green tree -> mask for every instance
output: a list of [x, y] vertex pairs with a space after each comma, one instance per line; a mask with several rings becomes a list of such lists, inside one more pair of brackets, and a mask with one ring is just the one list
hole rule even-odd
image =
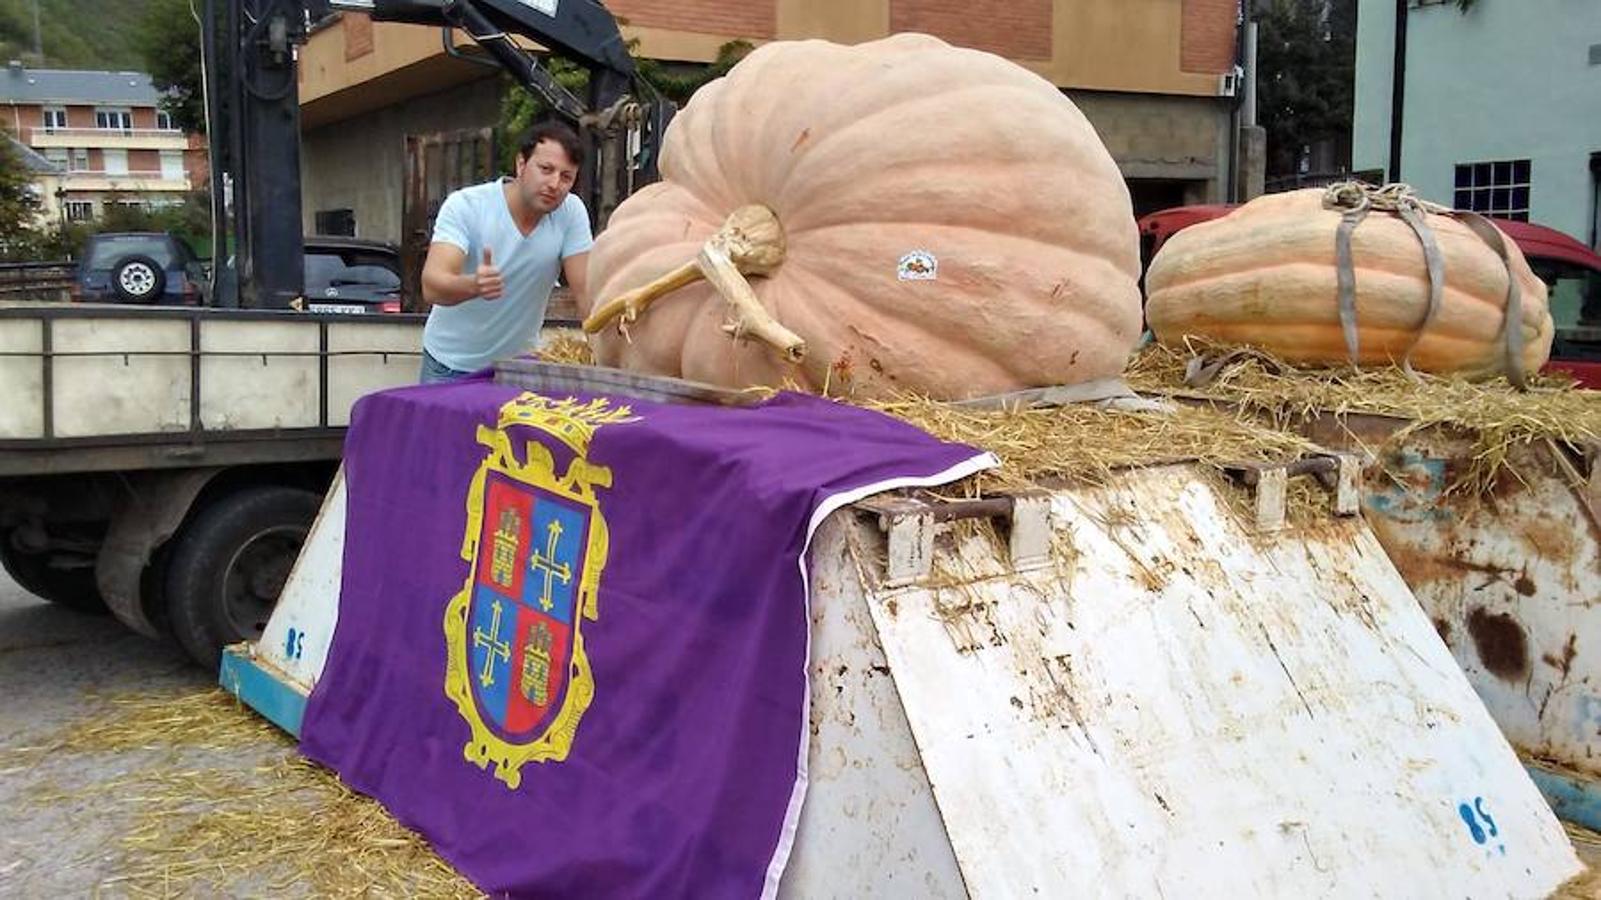
[[39, 203], [32, 173], [27, 169], [10, 136], [0, 130], [0, 257], [8, 261], [25, 261], [33, 258], [37, 248]]
[[[112, 70], [126, 70], [139, 67], [141, 58], [130, 42], [134, 27], [149, 0], [0, 0], [0, 50], [5, 60], [20, 59], [34, 66]], [[42, 60], [33, 54], [35, 39], [34, 2], [38, 4], [39, 39], [43, 52]]]
[[[700, 87], [724, 75], [754, 48], [748, 41], [738, 40], [723, 44], [712, 64], [701, 66], [669, 66], [656, 60], [637, 57], [638, 39], [628, 42], [629, 53], [635, 54], [636, 69], [641, 79], [681, 108]], [[549, 112], [543, 101], [508, 77], [502, 96], [498, 125], [500, 158], [508, 170], [512, 167], [518, 137], [537, 120]], [[563, 58], [552, 56], [543, 61], [557, 82], [580, 98], [585, 98], [588, 86], [587, 70]]]
[[1267, 133], [1267, 173], [1269, 177], [1296, 174], [1306, 148], [1330, 138], [1341, 143], [1339, 154], [1342, 160], [1349, 158], [1354, 86], [1356, 0], [1268, 0], [1257, 5], [1258, 39], [1257, 94], [1259, 121]]
[[[636, 64], [641, 78], [680, 107], [686, 104], [695, 91], [706, 84], [724, 75], [754, 49], [752, 44], [741, 39], [720, 45], [716, 58], [710, 65], [687, 69], [670, 67], [657, 60], [637, 57]], [[631, 42], [629, 50], [634, 51], [637, 42]]]
[[162, 107], [171, 115], [176, 126], [186, 131], [202, 133], [206, 132], [199, 24], [196, 17], [204, 0], [147, 0], [148, 4], [135, 30], [134, 41], [155, 87], [163, 93]]

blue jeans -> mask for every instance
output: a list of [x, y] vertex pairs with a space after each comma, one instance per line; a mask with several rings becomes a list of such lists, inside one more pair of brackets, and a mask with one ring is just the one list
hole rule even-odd
[[458, 380], [468, 376], [473, 373], [454, 369], [445, 365], [428, 353], [425, 348], [422, 355], [420, 378], [421, 384], [443, 383]]

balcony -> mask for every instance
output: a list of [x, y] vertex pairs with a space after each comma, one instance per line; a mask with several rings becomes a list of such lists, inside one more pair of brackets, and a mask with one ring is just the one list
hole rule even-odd
[[31, 144], [35, 149], [58, 148], [74, 148], [182, 150], [188, 147], [188, 137], [179, 129], [112, 129], [90, 128], [53, 128], [37, 127], [32, 130]]
[[72, 192], [85, 191], [124, 193], [165, 192], [182, 192], [191, 190], [187, 176], [169, 177], [160, 171], [132, 171], [120, 174], [86, 170], [72, 170], [67, 173], [64, 184], [65, 189]]

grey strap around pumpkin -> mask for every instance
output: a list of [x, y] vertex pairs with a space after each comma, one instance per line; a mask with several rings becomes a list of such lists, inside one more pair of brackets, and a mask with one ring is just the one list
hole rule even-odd
[[1413, 231], [1422, 246], [1429, 286], [1428, 300], [1424, 315], [1401, 359], [1401, 368], [1411, 377], [1417, 377], [1411, 366], [1412, 354], [1437, 316], [1443, 302], [1444, 262], [1433, 233], [1426, 220], [1427, 213], [1448, 213], [1449, 209], [1421, 200], [1407, 184], [1389, 184], [1378, 189], [1360, 182], [1351, 181], [1332, 185], [1324, 191], [1323, 206], [1328, 209], [1342, 210], [1342, 219], [1336, 233], [1337, 296], [1340, 320], [1350, 361], [1353, 367], [1359, 367], [1359, 353], [1355, 289], [1355, 275], [1352, 241], [1354, 230], [1373, 209], [1397, 214]]
[[1353, 367], [1359, 367], [1359, 334], [1357, 326], [1354, 265], [1352, 250], [1352, 241], [1355, 228], [1363, 221], [1371, 207], [1364, 196], [1358, 205], [1344, 212], [1336, 233], [1336, 261], [1338, 312], [1349, 360]]
[[1432, 229], [1427, 225], [1424, 212], [1417, 204], [1402, 201], [1397, 207], [1398, 214], [1412, 229], [1417, 236], [1423, 248], [1429, 287], [1428, 301], [1424, 316], [1414, 333], [1402, 356], [1401, 364], [1403, 371], [1415, 379], [1416, 375], [1411, 366], [1412, 355], [1429, 327], [1437, 316], [1442, 304], [1444, 283], [1444, 263]]
[[1452, 214], [1497, 253], [1506, 271], [1508, 281], [1503, 329], [1503, 338], [1507, 361], [1508, 380], [1519, 389], [1528, 387], [1523, 354], [1523, 308], [1521, 292], [1516, 275], [1510, 265], [1510, 256], [1505, 237], [1499, 228], [1482, 216], [1474, 212], [1459, 211]]

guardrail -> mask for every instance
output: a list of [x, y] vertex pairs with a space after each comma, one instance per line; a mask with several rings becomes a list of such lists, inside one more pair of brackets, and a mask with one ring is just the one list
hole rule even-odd
[[105, 128], [57, 127], [40, 127], [35, 129], [35, 133], [39, 135], [63, 137], [84, 138], [130, 137], [137, 138], [186, 138], [185, 132], [178, 129]]
[[69, 261], [0, 263], [0, 299], [11, 300], [31, 300], [68, 301], [75, 276], [76, 265]]

